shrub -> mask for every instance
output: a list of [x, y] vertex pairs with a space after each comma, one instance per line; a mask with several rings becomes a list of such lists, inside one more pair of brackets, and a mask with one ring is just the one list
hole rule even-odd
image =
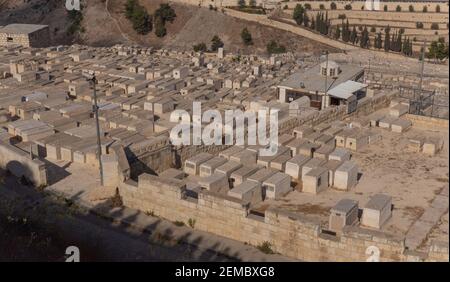
[[176, 14], [173, 8], [168, 4], [164, 3], [165, 4], [160, 4], [160, 7], [155, 11], [154, 16], [156, 18], [158, 18], [162, 20], [163, 24], [164, 24], [167, 22], [172, 22], [175, 20], [176, 16]]
[[68, 15], [70, 23], [71, 23], [68, 29], [67, 28], [67, 33], [71, 35], [75, 34], [77, 32], [83, 31], [81, 25], [81, 23], [83, 19], [83, 14], [81, 11], [75, 10], [70, 10], [69, 12], [68, 10]]
[[215, 52], [216, 51], [220, 48], [224, 46], [224, 44], [221, 40], [216, 34], [212, 39], [211, 42], [211, 51]]
[[193, 50], [196, 52], [205, 52], [207, 51], [207, 47], [205, 43], [201, 42], [203, 43], [201, 43], [194, 45], [193, 46]]
[[244, 28], [241, 33], [241, 38], [244, 44], [248, 46], [248, 45], [252, 45], [253, 44], [252, 37], [250, 33], [247, 28]]
[[267, 254], [274, 254], [274, 251], [272, 250], [272, 246], [270, 242], [266, 241], [264, 241], [264, 242], [260, 244], [257, 246], [258, 250], [259, 250], [264, 253]]
[[137, 0], [127, 0], [125, 7], [125, 14], [126, 18], [130, 20], [135, 31], [140, 34], [146, 34], [152, 30], [152, 18], [144, 7], [139, 4]]
[[268, 53], [271, 54], [275, 54], [284, 53], [286, 52], [286, 48], [282, 45], [278, 45], [278, 43], [276, 41], [272, 40], [267, 44], [266, 48]]
[[166, 29], [163, 21], [159, 18], [158, 17], [155, 23], [155, 35], [158, 37], [163, 37], [167, 34], [167, 30]]
[[195, 226], [196, 220], [191, 218], [189, 218], [188, 221], [188, 225], [192, 228], [196, 227]]
[[174, 221], [173, 224], [180, 227], [180, 226], [184, 226], [186, 224], [184, 222], [180, 221]]

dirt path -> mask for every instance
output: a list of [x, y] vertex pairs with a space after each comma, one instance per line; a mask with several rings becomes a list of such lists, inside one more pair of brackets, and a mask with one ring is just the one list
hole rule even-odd
[[122, 37], [126, 40], [135, 44], [136, 44], [136, 42], [126, 35], [126, 34], [122, 29], [119, 22], [112, 16], [108, 8], [109, 0], [106, 0], [105, 5], [105, 11], [110, 19], [113, 21], [116, 27], [119, 31]]

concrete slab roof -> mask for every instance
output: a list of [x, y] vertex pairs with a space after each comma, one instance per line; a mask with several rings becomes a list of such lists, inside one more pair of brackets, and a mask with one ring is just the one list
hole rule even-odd
[[[325, 76], [320, 74], [320, 64], [318, 64], [306, 70], [301, 70], [293, 74], [280, 84], [279, 87], [291, 89], [295, 89], [300, 90], [307, 92], [315, 92], [324, 93], [325, 83]], [[363, 68], [353, 65], [348, 64], [346, 65], [340, 65], [341, 71], [335, 80], [333, 77], [327, 77], [327, 89], [334, 85], [338, 85], [349, 80], [353, 80], [359, 75], [363, 72]]]
[[48, 27], [48, 25], [25, 24], [24, 24], [10, 24], [0, 29], [0, 33], [15, 34], [29, 34], [34, 32]]

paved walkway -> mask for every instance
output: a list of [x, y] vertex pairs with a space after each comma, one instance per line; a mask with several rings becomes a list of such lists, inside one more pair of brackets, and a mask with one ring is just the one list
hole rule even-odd
[[405, 244], [410, 250], [415, 250], [420, 247], [425, 241], [428, 235], [444, 214], [448, 211], [449, 207], [449, 185], [447, 184], [442, 190], [440, 194], [436, 195], [431, 205], [422, 215], [412, 226], [408, 231], [406, 235], [406, 239]]

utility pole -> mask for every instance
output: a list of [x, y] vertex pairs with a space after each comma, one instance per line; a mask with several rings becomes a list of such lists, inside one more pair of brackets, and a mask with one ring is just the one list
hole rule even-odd
[[95, 118], [96, 123], [97, 141], [97, 156], [99, 164], [101, 187], [104, 183], [103, 178], [103, 169], [101, 159], [102, 152], [101, 143], [100, 129], [98, 113], [98, 109], [99, 109], [97, 101], [96, 85], [97, 81], [95, 75], [95, 74], [91, 76], [86, 76], [88, 80], [93, 86], [93, 96], [94, 100], [93, 111]]
[[426, 46], [426, 40], [424, 40], [423, 46], [421, 54], [421, 66], [420, 73], [419, 90], [419, 95], [423, 94], [422, 93], [422, 89], [424, 69], [425, 54]]
[[[327, 100], [328, 96], [327, 98], [328, 87], [327, 82], [328, 78], [327, 80], [328, 74], [328, 51], [325, 51], [326, 59], [326, 69], [325, 78], [325, 82], [324, 97], [325, 97], [324, 102], [326, 104], [327, 102]], [[323, 106], [324, 109], [326, 105], [324, 105]]]
[[424, 41], [421, 54], [421, 63], [420, 74], [419, 87], [419, 91], [418, 96], [419, 94], [419, 114], [423, 113], [422, 112], [422, 94], [424, 69], [425, 56], [426, 44], [426, 40], [424, 40]]

